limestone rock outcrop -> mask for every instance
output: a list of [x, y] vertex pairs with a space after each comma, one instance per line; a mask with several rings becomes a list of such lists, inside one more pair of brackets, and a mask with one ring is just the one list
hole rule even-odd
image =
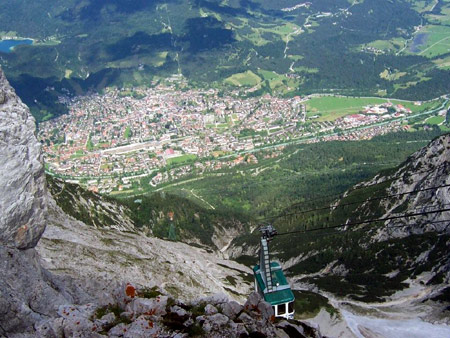
[[0, 68], [0, 216], [0, 244], [21, 249], [27, 249], [35, 246], [45, 229], [45, 219], [47, 211], [47, 198], [44, 169], [42, 161], [41, 147], [35, 136], [35, 121], [28, 109], [17, 96]]
[[57, 315], [55, 306], [73, 300], [73, 298], [64, 296], [56, 285], [57, 281], [53, 281], [48, 273], [41, 268], [39, 256], [34, 248], [45, 230], [47, 210], [47, 195], [44, 170], [41, 154], [41, 147], [35, 136], [35, 121], [28, 109], [17, 96], [0, 69], [0, 335], [25, 334], [34, 332], [33, 325], [39, 321]]
[[224, 295], [219, 294], [185, 303], [163, 294], [157, 287], [150, 289], [138, 288], [128, 282], [119, 286], [108, 304], [100, 307], [94, 304], [61, 306], [58, 311], [58, 317], [41, 323], [37, 327], [37, 332], [44, 337], [76, 336], [81, 337], [128, 337], [132, 338], [141, 337], [218, 337], [307, 337], [321, 338], [320, 331], [309, 324], [301, 321], [295, 321], [275, 320], [273, 309], [268, 303], [264, 302], [259, 294], [255, 293], [251, 294], [244, 306], [230, 300]]

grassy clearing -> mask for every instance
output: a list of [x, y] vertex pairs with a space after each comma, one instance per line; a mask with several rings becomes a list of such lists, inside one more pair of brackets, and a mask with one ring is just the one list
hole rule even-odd
[[66, 69], [65, 72], [65, 76], [63, 76], [67, 79], [70, 79], [71, 75], [73, 72], [72, 70], [68, 69]]
[[122, 59], [118, 61], [110, 62], [107, 65], [112, 68], [128, 68], [137, 67], [141, 64], [146, 64], [151, 65], [155, 67], [159, 67], [163, 65], [166, 61], [166, 59], [168, 54], [167, 50], [163, 52], [158, 52], [153, 55], [149, 56], [143, 56], [139, 58], [131, 57], [126, 59]]
[[446, 25], [450, 25], [450, 3], [448, 4], [443, 6], [439, 15], [435, 14], [429, 14], [425, 15], [426, 19], [430, 22], [435, 24]]
[[425, 122], [425, 123], [430, 124], [434, 124], [438, 125], [444, 122], [445, 121], [445, 117], [443, 116], [435, 116], [428, 118]]
[[398, 51], [403, 48], [405, 41], [405, 39], [399, 38], [393, 38], [395, 39], [387, 40], [376, 40], [367, 44], [362, 46], [363, 47], [370, 47], [385, 51]]
[[430, 58], [445, 54], [450, 52], [450, 27], [447, 26], [429, 25], [424, 27], [424, 29], [420, 32], [428, 34], [425, 44], [420, 47], [421, 51], [417, 54]]
[[380, 74], [380, 78], [385, 79], [389, 81], [393, 81], [397, 80], [408, 73], [404, 72], [401, 72], [397, 71], [391, 72], [387, 69], [386, 69], [381, 73]]
[[192, 154], [186, 154], [184, 155], [172, 158], [167, 159], [167, 164], [177, 164], [184, 163], [189, 161], [194, 160], [198, 157], [197, 156]]
[[275, 79], [279, 77], [280, 75], [273, 71], [261, 70], [263, 69], [259, 70], [258, 69], [258, 74], [260, 74], [264, 80], [270, 80], [268, 81]]
[[86, 153], [82, 150], [77, 150], [75, 153], [70, 156], [71, 159], [75, 159], [84, 157], [85, 155], [86, 157]]
[[255, 45], [257, 46], [261, 46], [271, 42], [263, 37], [264, 34], [271, 33], [279, 36], [284, 42], [288, 42], [288, 36], [291, 36], [291, 40], [293, 35], [300, 34], [302, 31], [300, 27], [292, 23], [286, 23], [282, 24], [273, 24], [261, 25], [262, 27], [251, 27], [252, 33], [241, 36], [246, 39], [247, 39]]
[[294, 60], [294, 61], [298, 61], [304, 58], [303, 56], [299, 55], [288, 55], [288, 58]]
[[286, 85], [282, 82], [287, 78], [283, 75], [277, 74], [276, 72], [263, 70], [258, 70], [258, 74], [261, 75], [264, 80], [269, 81], [269, 85], [271, 89], [274, 89], [281, 86], [285, 86]]
[[450, 56], [448, 56], [446, 57], [434, 60], [433, 61], [433, 62], [437, 67], [441, 69], [448, 70], [450, 69]]
[[433, 5], [433, 2], [431, 2], [423, 0], [418, 0], [420, 1], [409, 1], [413, 3], [413, 4], [412, 8], [416, 11], [420, 13], [426, 12], [430, 11]]
[[250, 70], [248, 70], [247, 72], [234, 74], [226, 79], [225, 80], [224, 82], [231, 85], [240, 87], [243, 86], [251, 87], [256, 85], [260, 83], [261, 82], [261, 78]]
[[318, 68], [310, 68], [302, 66], [299, 67], [295, 67], [294, 69], [296, 72], [300, 72], [312, 74], [320, 72]]

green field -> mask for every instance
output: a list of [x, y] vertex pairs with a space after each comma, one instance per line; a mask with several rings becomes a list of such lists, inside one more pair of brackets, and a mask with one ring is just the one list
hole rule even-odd
[[196, 155], [190, 154], [186, 154], [180, 156], [167, 159], [167, 164], [170, 165], [175, 164], [179, 164], [191, 161], [196, 159], [197, 157]]
[[441, 69], [445, 69], [450, 70], [450, 56], [449, 56], [442, 58], [433, 60], [433, 63], [437, 65], [437, 67]]
[[[277, 72], [263, 70], [258, 70], [258, 74], [261, 75], [264, 80], [269, 82], [270, 89], [274, 89], [278, 87], [286, 87], [286, 85], [285, 84], [286, 82], [289, 86], [290, 81], [286, 81], [286, 76], [275, 73]], [[296, 86], [293, 84], [291, 84], [291, 86]], [[284, 84], [283, 80], [285, 80]]]
[[268, 81], [275, 79], [279, 77], [280, 75], [273, 71], [261, 70], [263, 69], [259, 70], [258, 69], [258, 73], [262, 76], [264, 80], [270, 80]]
[[443, 6], [439, 15], [435, 14], [427, 14], [426, 17], [429, 22], [444, 25], [450, 25], [450, 3], [448, 4]]
[[342, 97], [324, 96], [326, 97], [319, 97], [310, 99], [306, 104], [307, 106], [307, 116], [319, 115], [318, 121], [333, 121], [340, 117], [350, 114], [358, 113], [362, 110], [364, 106], [371, 105], [375, 105], [390, 102], [394, 104], [400, 104], [407, 108], [411, 109], [414, 112], [418, 112], [433, 108], [438, 105], [438, 101], [425, 102], [420, 105], [415, 105], [414, 102], [408, 101], [393, 100], [380, 98], [366, 98]]
[[86, 153], [82, 150], [77, 150], [75, 153], [70, 156], [71, 159], [75, 159], [84, 157], [85, 155], [86, 157]]
[[357, 113], [362, 110], [364, 106], [372, 104], [380, 104], [388, 101], [384, 99], [368, 98], [333, 97], [327, 96], [325, 97], [313, 98], [307, 102], [307, 116], [319, 115], [318, 122], [329, 121], [333, 121], [340, 117], [350, 114]]
[[445, 54], [450, 52], [450, 27], [445, 26], [428, 25], [430, 26], [425, 26], [421, 33], [427, 33], [428, 36], [424, 45], [420, 47], [421, 51], [417, 54], [430, 58]]
[[231, 85], [240, 87], [243, 86], [249, 86], [251, 87], [256, 85], [260, 83], [261, 82], [261, 78], [257, 75], [251, 71], [250, 70], [245, 72], [235, 74], [225, 79], [225, 83], [231, 84]]
[[434, 124], [438, 125], [445, 121], [445, 117], [443, 116], [434, 116], [430, 118], [428, 118], [425, 122], [428, 124]]

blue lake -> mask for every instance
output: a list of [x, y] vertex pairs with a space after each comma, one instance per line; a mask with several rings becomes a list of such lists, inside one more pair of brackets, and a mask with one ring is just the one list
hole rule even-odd
[[33, 42], [33, 40], [29, 39], [26, 39], [22, 40], [0, 40], [0, 52], [7, 53], [12, 52], [12, 51], [15, 46], [22, 45], [31, 45]]

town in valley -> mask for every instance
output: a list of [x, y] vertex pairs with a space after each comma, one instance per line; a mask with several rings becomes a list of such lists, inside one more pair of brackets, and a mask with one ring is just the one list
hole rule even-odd
[[[399, 103], [387, 100], [383, 103], [365, 106], [357, 113], [343, 115], [331, 120], [323, 119], [320, 115], [308, 110], [308, 102], [318, 95], [287, 98], [275, 97], [268, 94], [261, 97], [251, 97], [248, 93], [236, 90], [226, 94], [216, 89], [194, 89], [178, 88], [182, 79], [174, 77], [168, 83], [155, 83], [151, 86], [128, 89], [108, 88], [101, 93], [65, 99], [70, 113], [39, 124], [39, 137], [43, 145], [47, 172], [75, 183], [81, 183], [93, 191], [103, 193], [155, 189], [160, 185], [191, 175], [231, 168], [238, 165], [259, 163], [257, 154], [262, 152], [266, 158], [280, 156], [284, 147], [288, 144], [334, 140], [355, 140], [368, 139], [391, 131], [404, 130], [410, 127], [405, 122], [415, 112]], [[423, 102], [412, 102], [413, 106], [419, 110]], [[445, 116], [446, 110], [439, 110], [438, 114]]]

